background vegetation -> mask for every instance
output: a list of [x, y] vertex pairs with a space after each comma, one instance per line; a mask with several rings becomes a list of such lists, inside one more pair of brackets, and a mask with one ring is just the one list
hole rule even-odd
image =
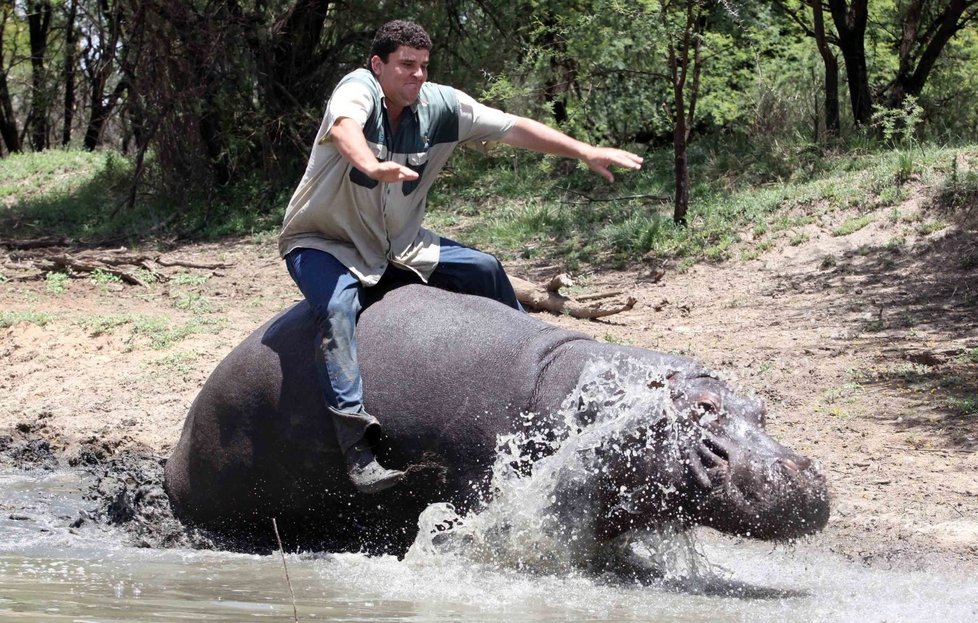
[[305, 163], [327, 97], [341, 75], [363, 64], [376, 26], [391, 17], [417, 19], [433, 37], [431, 80], [460, 87], [490, 104], [556, 125], [581, 139], [633, 149], [646, 155], [649, 163], [640, 174], [623, 174], [613, 187], [570, 163], [507, 151], [491, 159], [469, 153], [455, 158], [432, 201], [433, 219], [452, 222], [479, 217], [466, 234], [523, 255], [558, 252], [571, 264], [589, 256], [624, 262], [650, 253], [725, 257], [734, 227], [766, 222], [763, 215], [787, 204], [849, 190], [856, 201], [896, 201], [908, 178], [923, 171], [948, 170], [954, 148], [971, 144], [978, 134], [978, 0], [775, 0], [759, 3], [737, 0], [418, 0], [380, 3], [316, 0], [0, 0], [0, 230], [8, 237], [27, 238], [51, 232], [91, 242], [154, 236], [210, 236], [275, 229]]

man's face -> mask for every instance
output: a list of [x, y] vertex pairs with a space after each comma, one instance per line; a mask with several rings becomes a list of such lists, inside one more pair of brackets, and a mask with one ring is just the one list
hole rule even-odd
[[400, 107], [405, 107], [413, 104], [417, 101], [421, 87], [427, 79], [429, 56], [429, 50], [413, 48], [401, 45], [390, 54], [386, 63], [376, 54], [370, 59], [371, 67], [381, 86], [389, 105]]

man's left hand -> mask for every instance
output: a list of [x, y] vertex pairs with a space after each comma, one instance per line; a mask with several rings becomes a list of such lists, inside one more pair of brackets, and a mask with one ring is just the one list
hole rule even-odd
[[592, 147], [583, 159], [591, 170], [599, 174], [610, 182], [614, 182], [614, 176], [610, 170], [610, 166], [617, 166], [628, 169], [635, 170], [640, 169], [643, 162], [643, 158], [633, 153], [616, 148], [600, 147]]

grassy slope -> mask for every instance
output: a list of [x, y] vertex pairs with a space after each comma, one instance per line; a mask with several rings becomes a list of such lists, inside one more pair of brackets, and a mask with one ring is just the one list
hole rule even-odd
[[[721, 171], [716, 158], [703, 156], [693, 165], [694, 187], [688, 228], [674, 226], [671, 217], [669, 153], [652, 154], [642, 172], [621, 174], [612, 186], [580, 167], [568, 169], [566, 162], [507, 152], [491, 160], [472, 154], [459, 154], [441, 179], [430, 201], [429, 225], [436, 230], [450, 229], [464, 242], [493, 250], [502, 256], [562, 263], [569, 270], [578, 270], [583, 263], [618, 266], [647, 259], [673, 258], [681, 268], [699, 261], [721, 261], [738, 256], [748, 259], [763, 252], [778, 238], [834, 210], [868, 211], [893, 205], [892, 219], [902, 218], [897, 207], [920, 184], [934, 188], [935, 205], [953, 210], [973, 204], [978, 193], [978, 148], [934, 148], [810, 157], [785, 178], [753, 174], [754, 184], [744, 181], [751, 166], [727, 158]], [[133, 212], [125, 209], [131, 166], [117, 154], [53, 150], [38, 154], [15, 155], [0, 160], [0, 238], [29, 238], [52, 234], [87, 241], [128, 239], [147, 242], [154, 235], [188, 235], [210, 238], [223, 235], [274, 231], [280, 221], [287, 195], [249, 188], [208, 203], [178, 205], [144, 195]], [[857, 217], [840, 226], [840, 235], [866, 224]], [[948, 209], [933, 212], [933, 219], [943, 218]]]

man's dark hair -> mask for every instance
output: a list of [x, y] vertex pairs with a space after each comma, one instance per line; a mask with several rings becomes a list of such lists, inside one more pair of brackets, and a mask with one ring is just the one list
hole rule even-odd
[[383, 24], [376, 33], [368, 59], [377, 54], [384, 62], [388, 62], [389, 55], [402, 45], [418, 49], [430, 50], [432, 46], [431, 39], [425, 30], [416, 23], [403, 20], [394, 20]]

